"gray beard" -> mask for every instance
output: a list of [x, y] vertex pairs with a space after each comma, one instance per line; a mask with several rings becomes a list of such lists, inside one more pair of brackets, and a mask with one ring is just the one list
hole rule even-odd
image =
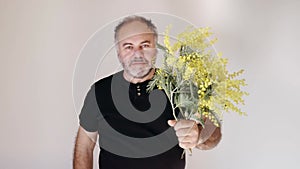
[[147, 72], [140, 76], [137, 74], [138, 75], [133, 75], [133, 74], [129, 72], [131, 71], [128, 71], [129, 74], [135, 78], [143, 78], [147, 76], [148, 74], [149, 76], [149, 74], [153, 68], [150, 68]]

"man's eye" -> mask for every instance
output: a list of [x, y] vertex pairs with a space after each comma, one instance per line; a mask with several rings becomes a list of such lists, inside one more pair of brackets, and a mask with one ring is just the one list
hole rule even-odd
[[123, 49], [130, 50], [134, 48], [131, 46], [125, 46], [125, 48]]
[[145, 48], [149, 48], [151, 46], [148, 44], [144, 44], [140, 47]]

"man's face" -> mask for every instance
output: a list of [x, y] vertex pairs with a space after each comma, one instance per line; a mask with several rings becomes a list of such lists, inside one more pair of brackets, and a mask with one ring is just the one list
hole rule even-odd
[[123, 26], [119, 31], [117, 37], [118, 41], [117, 48], [118, 56], [119, 60], [123, 67], [125, 75], [134, 78], [141, 78], [145, 77], [149, 73], [155, 62], [157, 52], [156, 47], [156, 40], [153, 32], [143, 23], [136, 21], [134, 21]]

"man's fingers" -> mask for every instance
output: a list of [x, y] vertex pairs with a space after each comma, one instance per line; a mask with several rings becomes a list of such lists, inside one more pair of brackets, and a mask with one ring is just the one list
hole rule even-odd
[[179, 146], [184, 149], [193, 148], [195, 147], [195, 144], [186, 142], [183, 142], [179, 143]]
[[178, 141], [181, 142], [194, 143], [198, 142], [196, 141], [198, 140], [191, 136], [185, 136], [183, 137], [178, 137]]
[[183, 128], [178, 130], [177, 129], [176, 134], [179, 138], [180, 137], [190, 136], [198, 134], [197, 131], [190, 128]]
[[177, 121], [176, 125], [174, 127], [175, 131], [176, 130], [183, 128], [189, 128], [193, 127], [196, 123], [195, 121], [191, 120], [186, 120], [182, 119], [178, 121]]
[[176, 125], [177, 121], [175, 120], [169, 120], [167, 121], [170, 126], [173, 127]]

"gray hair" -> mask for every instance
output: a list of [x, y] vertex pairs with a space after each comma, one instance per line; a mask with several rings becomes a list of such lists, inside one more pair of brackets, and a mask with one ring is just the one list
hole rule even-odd
[[117, 42], [117, 38], [119, 30], [125, 25], [135, 21], [138, 21], [147, 25], [150, 30], [153, 31], [155, 38], [157, 39], [158, 34], [157, 33], [157, 29], [155, 25], [154, 25], [150, 19], [147, 19], [141, 16], [140, 16], [132, 15], [134, 16], [129, 16], [124, 18], [115, 28], [114, 33], [115, 33], [114, 36], [115, 42]]

